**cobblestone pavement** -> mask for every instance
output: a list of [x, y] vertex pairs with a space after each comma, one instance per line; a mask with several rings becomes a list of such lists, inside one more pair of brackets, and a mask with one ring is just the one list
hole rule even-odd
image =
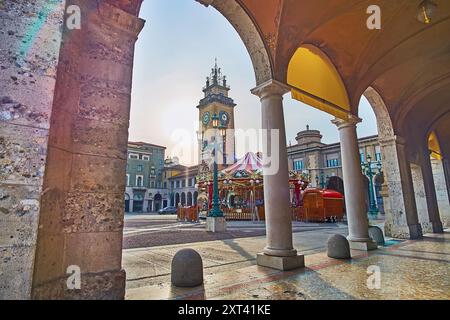
[[[324, 229], [294, 233], [294, 245], [305, 257], [306, 268], [287, 272], [262, 267], [255, 265], [255, 254], [263, 249], [265, 242], [265, 237], [256, 237], [164, 246], [160, 247], [124, 250], [123, 264], [127, 274], [127, 299], [221, 299], [225, 300], [242, 299], [262, 299], [266, 300], [281, 299], [450, 299], [450, 232], [426, 235], [422, 241], [389, 241], [390, 245], [371, 252], [352, 251], [352, 260], [339, 260], [328, 258], [325, 252], [326, 239], [333, 233], [346, 234], [346, 226], [340, 225], [333, 229]], [[174, 254], [179, 250], [188, 247], [197, 250], [203, 258], [205, 277], [204, 286], [193, 288], [177, 288], [170, 285], [170, 262]], [[367, 269], [371, 266], [379, 266], [381, 278], [379, 289], [369, 289], [367, 283], [369, 275]]]
[[[228, 222], [228, 230], [223, 233], [206, 233], [204, 222], [196, 223], [181, 223], [176, 220], [176, 216], [162, 216], [148, 215], [144, 216], [136, 215], [131, 216], [126, 216], [125, 223], [123, 245], [123, 249], [150, 247], [177, 244], [198, 242], [262, 236], [265, 235], [265, 226], [263, 222]], [[336, 228], [338, 224], [323, 224], [294, 222], [293, 227], [293, 232], [299, 232], [324, 228], [329, 229]]]

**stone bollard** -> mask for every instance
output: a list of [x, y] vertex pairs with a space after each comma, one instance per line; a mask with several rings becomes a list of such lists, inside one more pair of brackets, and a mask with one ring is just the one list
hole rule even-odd
[[328, 239], [327, 246], [327, 253], [328, 257], [338, 259], [350, 259], [351, 255], [349, 243], [347, 239], [343, 236], [339, 234], [335, 234]]
[[181, 287], [195, 287], [201, 285], [203, 282], [203, 268], [202, 259], [199, 253], [192, 249], [182, 249], [176, 253], [172, 260], [171, 271], [171, 281], [174, 286]]
[[368, 233], [369, 231], [369, 237], [375, 241], [378, 245], [383, 246], [385, 245], [385, 241], [384, 237], [383, 232], [379, 227], [375, 226], [369, 226]]

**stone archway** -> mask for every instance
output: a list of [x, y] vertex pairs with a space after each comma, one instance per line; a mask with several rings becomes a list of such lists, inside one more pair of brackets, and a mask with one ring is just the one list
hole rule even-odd
[[[125, 292], [125, 272], [121, 266], [122, 246], [124, 179], [127, 147], [134, 45], [145, 22], [137, 17], [142, 0], [126, 1], [113, 0], [93, 1], [68, 1], [64, 5], [78, 5], [83, 13], [82, 30], [69, 30], [62, 23], [63, 8], [52, 26], [55, 36], [61, 28], [63, 43], [54, 70], [56, 74], [54, 94], [47, 102], [49, 137], [39, 155], [45, 162], [45, 176], [41, 184], [36, 186], [36, 191], [45, 190], [36, 209], [38, 219], [32, 225], [34, 237], [29, 254], [17, 258], [9, 271], [13, 276], [25, 268], [27, 277], [16, 297], [42, 299], [123, 299]], [[272, 78], [270, 59], [258, 30], [251, 19], [236, 0], [224, 1], [198, 1], [206, 5], [211, 5], [224, 15], [240, 35], [249, 52], [254, 67], [256, 83], [260, 84]], [[71, 291], [66, 288], [66, 268], [72, 264], [81, 268], [82, 290]]]
[[385, 225], [385, 231], [386, 235], [399, 238], [409, 238], [414, 239], [422, 237], [422, 232], [418, 217], [413, 186], [413, 180], [409, 162], [406, 144], [404, 139], [396, 134], [388, 109], [382, 97], [373, 87], [368, 87], [364, 93], [372, 108], [376, 116], [379, 140], [381, 148], [384, 177], [384, 187], [389, 192], [382, 192], [384, 196], [383, 201], [386, 218]]

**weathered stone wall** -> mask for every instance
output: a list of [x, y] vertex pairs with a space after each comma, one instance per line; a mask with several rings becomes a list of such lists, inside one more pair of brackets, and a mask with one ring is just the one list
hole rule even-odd
[[0, 230], [0, 299], [30, 299], [33, 265], [40, 207], [39, 201], [42, 188], [47, 152], [48, 133], [53, 100], [57, 65], [60, 46], [63, 17], [64, 1], [48, 0], [27, 1], [23, 0], [0, 0]]
[[398, 136], [379, 141], [382, 147], [383, 169], [385, 176], [385, 182], [389, 196], [385, 200], [385, 210], [386, 214], [385, 231], [386, 235], [397, 238], [416, 239], [422, 237], [422, 231], [418, 219], [413, 187], [411, 171], [408, 159], [405, 140]]
[[[134, 47], [137, 36], [143, 26], [142, 20], [108, 3], [84, 0], [80, 1], [67, 1], [68, 5], [75, 3], [81, 8], [82, 16], [81, 30], [65, 30], [60, 58], [49, 142], [48, 160], [41, 203], [40, 226], [38, 236], [32, 297], [38, 299], [66, 298], [71, 299], [119, 299], [124, 297], [125, 273], [122, 269], [121, 262], [126, 160]], [[78, 266], [81, 271], [81, 290], [68, 290], [66, 283], [68, 266]]]

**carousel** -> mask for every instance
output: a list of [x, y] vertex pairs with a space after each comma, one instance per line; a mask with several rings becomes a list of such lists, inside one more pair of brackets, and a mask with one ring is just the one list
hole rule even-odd
[[[263, 172], [263, 162], [259, 154], [249, 152], [234, 164], [220, 171], [218, 175], [219, 195], [222, 210], [225, 215], [227, 220], [264, 220], [264, 195]], [[208, 210], [211, 209], [213, 193], [213, 178], [211, 172], [206, 172], [197, 176], [199, 195], [200, 217], [206, 217]], [[290, 172], [289, 177], [289, 183], [291, 191], [292, 207], [300, 207], [302, 203], [302, 194], [309, 184], [307, 175], [294, 172]]]

